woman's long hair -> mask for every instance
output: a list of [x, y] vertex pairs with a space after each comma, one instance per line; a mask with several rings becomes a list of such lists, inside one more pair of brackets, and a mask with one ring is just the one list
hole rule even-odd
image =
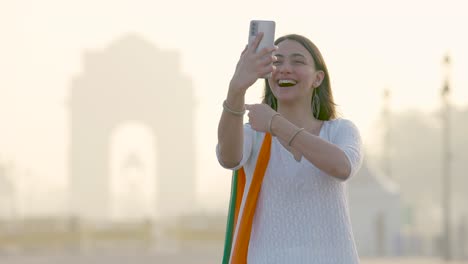
[[[311, 102], [311, 107], [315, 118], [321, 120], [326, 120], [335, 119], [337, 116], [331, 88], [330, 83], [329, 73], [323, 58], [320, 52], [313, 42], [303, 36], [295, 34], [291, 34], [278, 38], [275, 42], [275, 46], [285, 40], [292, 40], [298, 42], [305, 48], [306, 48], [311, 55], [315, 63], [315, 68], [324, 72], [324, 78], [320, 86], [315, 87]], [[277, 100], [272, 92], [267, 79], [265, 79], [265, 86], [263, 102], [271, 107], [276, 111], [277, 109]], [[313, 106], [315, 94], [319, 97], [319, 109]]]

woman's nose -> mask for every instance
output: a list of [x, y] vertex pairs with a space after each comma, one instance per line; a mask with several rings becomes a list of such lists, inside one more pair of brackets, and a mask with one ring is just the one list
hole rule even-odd
[[278, 65], [277, 71], [280, 73], [290, 73], [292, 70], [292, 68], [290, 64], [286, 62], [283, 62], [279, 67]]

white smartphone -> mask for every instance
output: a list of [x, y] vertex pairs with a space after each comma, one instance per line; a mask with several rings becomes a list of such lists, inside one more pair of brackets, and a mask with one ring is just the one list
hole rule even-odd
[[255, 39], [257, 34], [260, 32], [264, 33], [263, 37], [256, 51], [257, 52], [262, 49], [266, 47], [273, 47], [274, 45], [275, 31], [275, 23], [274, 21], [262, 20], [252, 20], [251, 22], [250, 20], [249, 37], [248, 39], [249, 47]]
[[[275, 33], [275, 22], [270, 20], [251, 20], [250, 22], [248, 42], [249, 47], [252, 44], [256, 37], [259, 32], [263, 32], [264, 33], [262, 38], [256, 50], [256, 52], [257, 52], [266, 47], [273, 47], [274, 45]], [[271, 74], [267, 74], [267, 75], [262, 78], [268, 78], [272, 75]]]

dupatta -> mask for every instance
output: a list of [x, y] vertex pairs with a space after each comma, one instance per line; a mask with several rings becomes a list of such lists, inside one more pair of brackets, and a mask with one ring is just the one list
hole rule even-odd
[[[247, 263], [248, 248], [249, 244], [253, 218], [255, 214], [257, 201], [261, 188], [262, 181], [267, 168], [270, 156], [272, 134], [266, 133], [259, 153], [251, 184], [246, 198], [241, 218], [239, 219], [240, 208], [245, 187], [246, 178], [244, 168], [234, 171], [232, 176], [230, 197], [225, 237], [224, 250], [223, 255], [222, 264], [228, 264], [231, 258], [231, 264], [243, 264]], [[237, 225], [239, 225], [235, 242], [234, 235]]]

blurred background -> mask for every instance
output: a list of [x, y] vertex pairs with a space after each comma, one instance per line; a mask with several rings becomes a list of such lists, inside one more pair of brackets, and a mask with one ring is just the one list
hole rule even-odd
[[[462, 0], [324, 1], [173, 1], [116, 1], [0, 0], [0, 263], [220, 263], [230, 190], [230, 172], [222, 168], [216, 160], [217, 126], [228, 85], [238, 59], [247, 41], [249, 21], [253, 19], [276, 20], [276, 37], [290, 33], [306, 35], [319, 47], [329, 68], [335, 99], [342, 117], [352, 120], [359, 127], [365, 146], [365, 161], [360, 172], [348, 182], [349, 200], [355, 238], [363, 263], [468, 263], [468, 177], [468, 48], [466, 33], [468, 3]], [[263, 86], [261, 80], [248, 90], [247, 103], [261, 102]]]

